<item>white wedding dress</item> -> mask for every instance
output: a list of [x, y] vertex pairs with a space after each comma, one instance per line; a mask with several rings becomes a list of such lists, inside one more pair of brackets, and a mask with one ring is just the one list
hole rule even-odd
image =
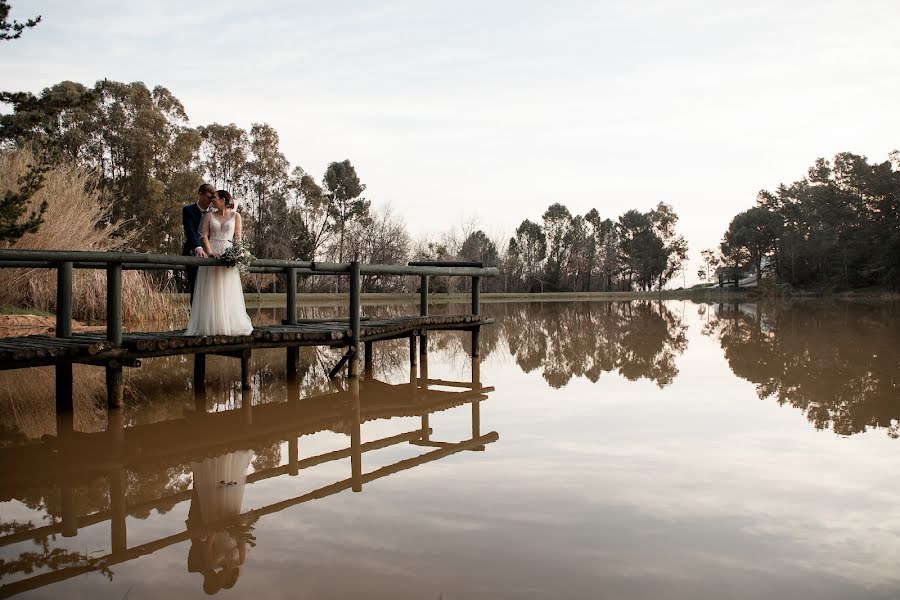
[[[249, 335], [254, 329], [246, 310], [239, 272], [236, 267], [198, 267], [189, 322], [184, 335], [189, 336], [226, 335]], [[235, 213], [223, 221], [214, 213], [209, 213], [209, 243], [213, 253], [220, 254], [233, 245], [235, 229]]]

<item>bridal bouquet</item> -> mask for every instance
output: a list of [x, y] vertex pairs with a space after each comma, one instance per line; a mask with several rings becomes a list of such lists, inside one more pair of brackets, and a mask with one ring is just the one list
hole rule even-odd
[[241, 245], [233, 245], [225, 250], [220, 257], [232, 266], [236, 266], [241, 276], [248, 271], [250, 264], [256, 259], [251, 253]]

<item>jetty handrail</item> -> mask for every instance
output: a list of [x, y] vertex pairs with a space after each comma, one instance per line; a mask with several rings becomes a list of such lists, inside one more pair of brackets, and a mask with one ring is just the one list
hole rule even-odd
[[[219, 259], [148, 253], [101, 251], [0, 249], [0, 268], [51, 268], [60, 263], [70, 262], [77, 268], [103, 268], [111, 264], [118, 264], [135, 269], [145, 269], [196, 266], [229, 266], [228, 262]], [[480, 263], [463, 263], [450, 261], [445, 263], [434, 262], [422, 263], [413, 262], [407, 265], [360, 264], [360, 275], [477, 276], [491, 277], [499, 275], [497, 267], [483, 267], [473, 266]], [[324, 262], [258, 258], [252, 262], [251, 267], [282, 270], [291, 268], [299, 270], [302, 274], [331, 275], [349, 273], [352, 263]]]

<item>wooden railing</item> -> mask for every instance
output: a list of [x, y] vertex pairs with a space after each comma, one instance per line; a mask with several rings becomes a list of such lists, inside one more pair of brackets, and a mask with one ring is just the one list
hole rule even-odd
[[[117, 252], [34, 250], [0, 249], [0, 268], [48, 268], [57, 270], [56, 337], [72, 336], [72, 286], [74, 269], [105, 269], [107, 276], [106, 305], [106, 338], [117, 347], [121, 347], [123, 334], [122, 309], [122, 270], [182, 270], [188, 267], [213, 266], [229, 266], [227, 262], [219, 259], [153, 254]], [[396, 265], [299, 261], [268, 259], [256, 259], [249, 268], [250, 272], [284, 274], [287, 282], [285, 324], [297, 324], [297, 277], [332, 275], [349, 276], [349, 318], [353, 348], [359, 345], [361, 292], [361, 278], [367, 275], [420, 276], [420, 316], [428, 316], [429, 277], [471, 277], [471, 314], [480, 314], [480, 278], [498, 276], [498, 269], [485, 267], [473, 262], [412, 262], [407, 265]]]

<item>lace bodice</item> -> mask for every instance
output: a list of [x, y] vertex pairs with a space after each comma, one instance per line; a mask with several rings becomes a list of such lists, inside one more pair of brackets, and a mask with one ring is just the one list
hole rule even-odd
[[235, 231], [235, 214], [224, 220], [214, 214], [211, 214], [209, 220], [209, 243], [214, 252], [220, 253], [232, 245]]

